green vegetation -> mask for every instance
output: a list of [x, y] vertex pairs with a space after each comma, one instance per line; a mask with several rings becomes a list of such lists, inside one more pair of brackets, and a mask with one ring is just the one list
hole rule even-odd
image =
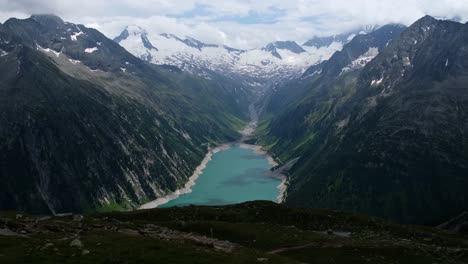
[[226, 206], [196, 206], [86, 215], [82, 219], [79, 215], [47, 218], [29, 215], [16, 219], [12, 213], [2, 213], [0, 220], [15, 235], [11, 236], [0, 235], [0, 263], [208, 263], [392, 263], [466, 263], [468, 259], [468, 237], [426, 227], [395, 225], [376, 218], [371, 218], [361, 215], [318, 209], [292, 209], [270, 202], [258, 201]]

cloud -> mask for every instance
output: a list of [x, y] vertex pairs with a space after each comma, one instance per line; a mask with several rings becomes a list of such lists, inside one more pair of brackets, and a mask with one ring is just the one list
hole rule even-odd
[[363, 25], [402, 23], [408, 25], [426, 14], [449, 18], [457, 17], [464, 21], [468, 20], [468, 1], [464, 0], [333, 0], [271, 0], [267, 1], [249, 0], [225, 0], [221, 1], [195, 0], [86, 0], [74, 1], [52, 0], [0, 0], [0, 20], [4, 21], [9, 17], [25, 17], [35, 13], [54, 13], [68, 21], [84, 24], [98, 29], [111, 38], [119, 34], [126, 25], [133, 24], [143, 26], [149, 33], [171, 33], [184, 36], [190, 36], [208, 42], [227, 45], [238, 48], [255, 48], [275, 40], [295, 40], [301, 43], [316, 35], [321, 36], [335, 34], [351, 30]]

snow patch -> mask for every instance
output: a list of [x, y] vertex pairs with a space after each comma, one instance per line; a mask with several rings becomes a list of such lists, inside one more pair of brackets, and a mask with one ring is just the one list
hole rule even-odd
[[317, 70], [312, 73], [307, 75], [302, 78], [302, 79], [306, 79], [312, 77], [316, 75], [320, 75], [322, 73], [322, 69], [318, 70]]
[[129, 35], [135, 35], [144, 34], [147, 32], [144, 29], [136, 25], [128, 25], [126, 28], [127, 31]]
[[377, 80], [372, 80], [371, 85], [372, 86], [377, 86], [381, 84], [383, 80], [383, 76], [381, 79]]
[[92, 53], [98, 50], [98, 48], [96, 47], [92, 47], [94, 48], [87, 48], [83, 51], [87, 53]]
[[81, 32], [83, 31], [79, 31], [79, 32], [72, 33], [74, 34], [70, 36], [71, 40], [73, 41], [77, 41], [77, 37], [85, 33]]
[[403, 65], [406, 66], [411, 66], [411, 62], [409, 57], [405, 56], [407, 57], [403, 57], [402, 61], [403, 59]]
[[358, 58], [351, 63], [351, 65], [356, 66], [364, 66], [373, 59], [379, 54], [379, 51], [377, 47], [370, 47], [367, 52], [363, 54]]
[[430, 31], [432, 28], [432, 26], [427, 26], [423, 28], [423, 31], [426, 32]]
[[55, 56], [56, 54], [56, 57], [59, 57], [62, 52], [58, 52], [49, 48], [44, 48], [39, 45], [37, 45], [36, 49], [48, 53], [52, 52]]
[[352, 40], [356, 35], [357, 34], [350, 34], [352, 35], [348, 36], [347, 40], [348, 42]]
[[121, 68], [121, 71], [125, 73], [126, 72], [126, 68], [122, 68], [121, 66], [120, 70]]
[[51, 50], [52, 53], [56, 55], [56, 57], [59, 57], [62, 52], [58, 52], [53, 50]]
[[1, 49], [0, 50], [0, 57], [2, 57], [7, 55], [9, 54], [5, 51]]
[[341, 73], [354, 69], [357, 69], [362, 68], [368, 63], [374, 59], [379, 53], [379, 51], [377, 47], [370, 47], [367, 52], [366, 52], [356, 59], [350, 63], [350, 64], [343, 68]]
[[77, 64], [82, 62], [78, 60], [68, 59], [72, 64]]
[[183, 135], [182, 136], [187, 140], [191, 141], [191, 138], [189, 134], [185, 132], [181, 134]]
[[447, 58], [445, 63], [445, 67], [448, 67], [449, 63], [449, 59]]

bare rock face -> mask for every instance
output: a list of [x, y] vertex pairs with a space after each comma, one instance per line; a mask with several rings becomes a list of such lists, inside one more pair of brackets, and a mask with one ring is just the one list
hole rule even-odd
[[83, 246], [82, 242], [78, 239], [73, 239], [70, 243], [70, 247], [75, 247], [82, 248]]

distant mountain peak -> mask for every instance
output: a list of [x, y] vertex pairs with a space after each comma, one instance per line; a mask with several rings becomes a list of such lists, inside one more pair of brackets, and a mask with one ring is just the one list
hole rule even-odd
[[64, 22], [59, 16], [52, 14], [33, 14], [30, 18], [44, 25], [51, 26], [58, 26], [64, 24]]
[[427, 15], [425, 15], [414, 23], [413, 26], [430, 25], [437, 23], [439, 20], [431, 16]]
[[129, 36], [134, 36], [140, 38], [145, 48], [149, 49], [150, 50], [158, 50], [151, 42], [148, 38], [148, 34], [146, 30], [139, 26], [135, 25], [127, 25], [120, 35], [115, 38], [114, 39], [115, 42], [119, 43], [129, 38]]
[[268, 51], [273, 51], [277, 49], [281, 49], [288, 50], [297, 54], [304, 52], [306, 52], [303, 48], [294, 41], [274, 41], [276, 42], [269, 43], [264, 49]]
[[[295, 41], [278, 41], [272, 42], [265, 46], [246, 50], [233, 48], [222, 44], [212, 44], [187, 36], [180, 36], [170, 33], [155, 34], [149, 33], [149, 38], [158, 49], [157, 52], [144, 47], [139, 39], [140, 34], [129, 36], [128, 30], [124, 30], [121, 35], [114, 39], [115, 41], [141, 59], [159, 65], [170, 65], [175, 66], [183, 70], [207, 79], [212, 78], [212, 74], [222, 74], [234, 79], [238, 78], [245, 79], [244, 83], [249, 87], [272, 86], [296, 76], [300, 76], [308, 67], [331, 57], [334, 52], [341, 49], [340, 45], [324, 48], [319, 50], [303, 47]], [[142, 28], [134, 28], [134, 32], [142, 32]]]
[[391, 41], [399, 37], [406, 27], [398, 24], [390, 24], [381, 27], [367, 34], [360, 34], [344, 45], [342, 50], [337, 52], [328, 60], [320, 64], [311, 66], [308, 70], [305, 71], [302, 77], [305, 78], [312, 76], [319, 73], [330, 78], [335, 78], [339, 76], [343, 73], [362, 68], [375, 58]]
[[140, 34], [147, 35], [147, 33], [145, 29], [137, 25], [127, 25], [124, 30], [126, 30], [129, 34], [134, 35], [138, 35]]
[[437, 21], [437, 19], [432, 16], [428, 15], [426, 15], [424, 16], [417, 21]]
[[159, 35], [169, 39], [173, 38], [174, 39], [178, 37], [172, 34], [166, 33], [162, 33]]
[[440, 20], [437, 19], [431, 16], [427, 15], [426, 15], [415, 22], [410, 28], [414, 28], [429, 27], [437, 24]]
[[219, 47], [219, 45], [213, 44], [208, 44], [191, 37], [186, 36], [184, 37], [179, 37], [173, 34], [165, 33], [160, 34], [160, 36], [162, 36], [168, 39], [173, 39], [183, 43], [188, 46], [199, 50], [200, 52], [203, 48], [208, 47]]
[[381, 28], [383, 26], [376, 24], [369, 24], [367, 25], [361, 26], [359, 30], [358, 28], [359, 33], [364, 34], [372, 33], [373, 32]]
[[37, 20], [53, 20], [58, 22], [62, 22], [63, 24], [63, 20], [58, 16], [54, 14], [33, 14], [29, 17], [32, 19]]
[[380, 28], [380, 25], [366, 25], [351, 31], [331, 36], [323, 36], [325, 37], [315, 36], [309, 40], [304, 43], [303, 46], [313, 47], [318, 48], [328, 47], [334, 43], [338, 43], [342, 45], [347, 43], [351, 41], [356, 35], [368, 34]]

